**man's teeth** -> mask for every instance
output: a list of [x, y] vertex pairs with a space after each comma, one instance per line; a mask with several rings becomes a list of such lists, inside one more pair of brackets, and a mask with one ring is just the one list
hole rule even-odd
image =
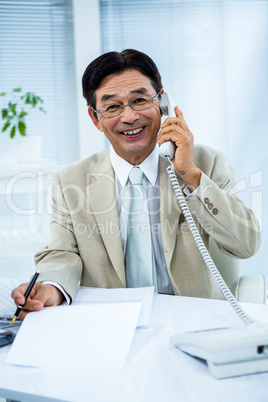
[[142, 131], [142, 128], [138, 128], [134, 130], [124, 131], [123, 130], [124, 135], [133, 135], [138, 133]]

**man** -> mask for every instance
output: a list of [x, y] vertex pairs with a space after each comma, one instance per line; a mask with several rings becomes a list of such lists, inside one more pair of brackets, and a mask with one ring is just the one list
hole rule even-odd
[[[258, 250], [260, 243], [260, 231], [254, 214], [231, 192], [229, 167], [223, 155], [209, 148], [194, 145], [194, 140], [180, 109], [176, 106], [176, 117], [169, 117], [161, 124], [162, 113], [159, 104], [163, 88], [160, 75], [154, 62], [146, 54], [129, 49], [120, 53], [110, 52], [99, 57], [88, 66], [83, 76], [83, 94], [88, 104], [88, 113], [95, 126], [106, 135], [111, 144], [110, 149], [68, 166], [54, 176], [53, 207], [50, 245], [36, 254], [36, 261], [40, 276], [20, 316], [22, 320], [28, 312], [39, 310], [46, 306], [60, 305], [64, 300], [71, 302], [74, 297], [79, 281], [81, 285], [106, 288], [134, 286], [137, 282], [128, 283], [127, 275], [135, 274], [127, 261], [130, 231], [129, 219], [131, 206], [128, 190], [133, 187], [128, 176], [135, 166], [143, 173], [143, 183], [147, 199], [150, 218], [150, 234], [152, 249], [153, 284], [159, 293], [212, 298], [222, 298], [218, 286], [208, 270], [195, 244], [191, 233], [178, 204], [166, 170], [169, 162], [158, 155], [158, 144], [171, 140], [176, 146], [175, 156], [172, 162], [190, 209], [204, 241], [207, 246], [210, 234], [224, 253], [239, 258], [248, 258]], [[25, 303], [23, 295], [28, 284], [22, 284], [12, 292], [16, 305]], [[142, 265], [140, 276], [146, 270]]]

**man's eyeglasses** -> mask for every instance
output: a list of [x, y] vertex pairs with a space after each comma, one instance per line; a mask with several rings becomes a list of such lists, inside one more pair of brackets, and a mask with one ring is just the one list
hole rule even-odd
[[138, 111], [140, 111], [148, 109], [152, 107], [153, 103], [159, 96], [160, 92], [158, 92], [158, 94], [153, 97], [148, 95], [143, 95], [135, 98], [131, 100], [128, 104], [112, 103], [101, 106], [99, 110], [97, 110], [93, 109], [95, 113], [100, 113], [101, 116], [105, 118], [110, 118], [118, 116], [121, 114], [126, 106], [130, 106], [133, 110]]

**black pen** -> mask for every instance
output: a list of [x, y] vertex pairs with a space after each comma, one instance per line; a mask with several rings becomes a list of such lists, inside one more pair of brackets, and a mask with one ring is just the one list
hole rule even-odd
[[25, 299], [25, 303], [22, 305], [18, 305], [17, 309], [10, 324], [10, 326], [13, 325], [13, 324], [20, 313], [22, 308], [23, 308], [32, 289], [39, 275], [39, 274], [38, 270], [34, 275], [24, 295]]

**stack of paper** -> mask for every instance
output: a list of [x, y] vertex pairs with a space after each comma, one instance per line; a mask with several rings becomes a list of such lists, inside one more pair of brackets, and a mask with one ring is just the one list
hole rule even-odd
[[154, 291], [154, 287], [134, 288], [118, 288], [114, 289], [98, 288], [80, 287], [77, 292], [74, 300], [74, 304], [96, 303], [109, 302], [118, 302], [141, 301], [142, 305], [141, 310], [137, 324], [137, 328], [148, 328], [150, 325], [152, 304], [153, 300]]
[[41, 311], [28, 314], [23, 322], [7, 356], [6, 363], [27, 366], [54, 368], [120, 369], [124, 366], [135, 331], [136, 327], [149, 327], [154, 288], [116, 289], [105, 289], [80, 287], [77, 292], [73, 305], [45, 308]]
[[123, 302], [121, 303], [105, 303], [52, 307], [46, 308], [41, 311], [28, 314], [23, 322], [7, 356], [6, 363], [28, 366], [52, 368], [108, 369], [122, 369], [124, 365], [135, 331], [141, 307], [141, 302]]

